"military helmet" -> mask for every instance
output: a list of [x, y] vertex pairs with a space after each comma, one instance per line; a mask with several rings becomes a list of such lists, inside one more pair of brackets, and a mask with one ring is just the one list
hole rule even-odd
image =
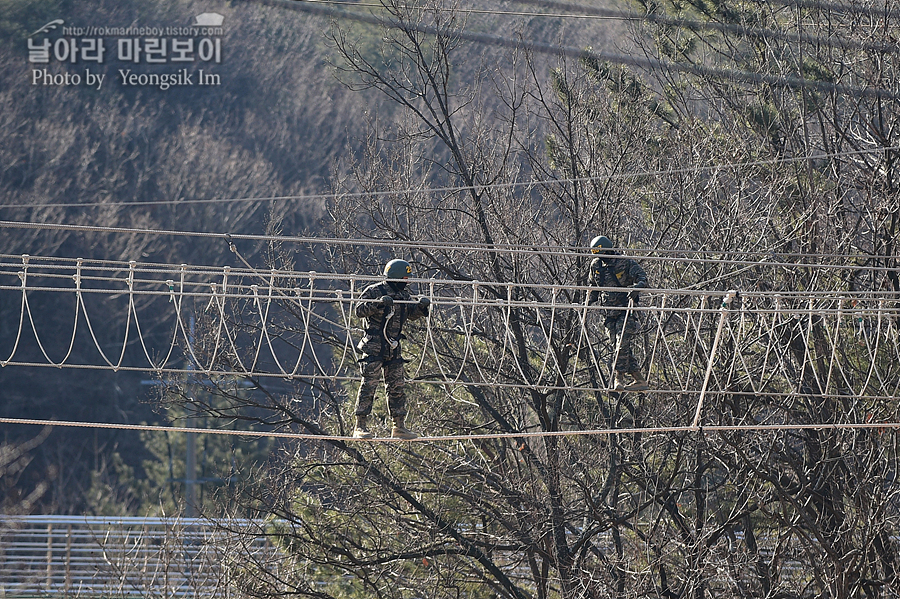
[[600, 235], [594, 238], [591, 242], [591, 252], [595, 254], [602, 253], [608, 253], [609, 249], [613, 248], [613, 244], [610, 239], [605, 236]]
[[386, 264], [384, 270], [384, 276], [390, 280], [396, 280], [409, 278], [412, 273], [412, 267], [407, 261], [400, 259], [393, 259]]

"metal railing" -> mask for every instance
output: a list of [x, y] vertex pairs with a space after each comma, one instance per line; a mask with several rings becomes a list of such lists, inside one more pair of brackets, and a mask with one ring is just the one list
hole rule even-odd
[[122, 517], [46, 516], [0, 516], [0, 598], [40, 597], [200, 597], [207, 598], [225, 596], [231, 573], [229, 555], [249, 551], [264, 559], [274, 558], [277, 551], [262, 534], [264, 523], [250, 520], [227, 520], [227, 528], [199, 519], [174, 519]]

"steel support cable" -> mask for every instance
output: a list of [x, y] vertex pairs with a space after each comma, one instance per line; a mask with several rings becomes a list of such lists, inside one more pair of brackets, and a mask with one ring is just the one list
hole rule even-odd
[[[185, 268], [188, 275], [197, 276], [219, 276], [222, 266], [177, 264], [143, 263], [132, 260], [93, 260], [54, 256], [37, 256], [26, 254], [7, 254], [0, 257], [11, 261], [7, 263], [0, 262], [0, 267], [6, 266], [15, 270], [0, 271], [0, 275], [14, 276], [21, 265], [22, 259], [27, 258], [33, 275], [51, 278], [67, 278], [69, 274], [55, 274], [51, 272], [37, 273], [38, 269], [50, 269], [57, 270], [80, 265], [83, 271], [82, 276], [84, 281], [106, 281], [125, 282], [117, 276], [129, 270], [134, 261], [135, 284], [154, 283], [164, 279], [141, 279], [138, 275], [142, 274], [163, 276], [180, 274], [181, 270]], [[305, 278], [306, 274], [293, 271], [278, 271], [283, 278]], [[232, 268], [234, 273], [240, 275], [251, 275], [257, 273], [259, 269], [250, 269]], [[85, 271], [100, 273], [110, 273], [109, 276], [88, 276]]]
[[[148, 295], [165, 296], [167, 291], [158, 288], [169, 280], [167, 279], [145, 279], [140, 281], [136, 280], [132, 281], [132, 289], [127, 292], [137, 295]], [[64, 292], [70, 291], [71, 287], [50, 286], [49, 281], [73, 279], [75, 275], [64, 274], [37, 275], [32, 272], [29, 280], [49, 279], [43, 285], [33, 284], [29, 287], [29, 291]], [[185, 296], [201, 298], [211, 298], [218, 294], [214, 291], [205, 291], [212, 288], [209, 283], [201, 282], [186, 282]], [[84, 294], [122, 294], [125, 290], [118, 288], [95, 286], [93, 287], [81, 287]], [[94, 283], [106, 283], [112, 285], [124, 282], [115, 278], [103, 279], [92, 277]], [[250, 285], [235, 285], [235, 290], [250, 291]], [[81, 275], [82, 283], [92, 279]], [[13, 289], [8, 285], [0, 285], [0, 289]], [[135, 289], [138, 284], [144, 285], [144, 289]], [[239, 297], [235, 293], [232, 298]], [[188, 291], [193, 288], [198, 291]], [[7, 273], [0, 273], [1, 276]], [[126, 286], [129, 281], [125, 281]]]
[[[371, 443], [412, 443], [476, 440], [625, 435], [651, 434], [692, 433], [699, 429], [689, 426], [643, 427], [541, 431], [528, 431], [501, 433], [463, 434], [432, 436], [422, 436], [412, 440], [384, 437], [361, 439], [338, 435], [267, 431], [197, 428], [166, 426], [16, 418], [1, 417], [0, 424], [47, 426], [135, 431], [236, 436], [252, 438], [283, 438], [287, 439]], [[753, 432], [763, 433], [810, 430], [895, 430], [900, 429], [900, 422], [867, 422], [863, 423], [761, 424], [735, 425], [708, 425], [699, 430], [704, 433]]]
[[[205, 291], [212, 285], [203, 283], [185, 284], [200, 291], [191, 291], [185, 290], [181, 294], [184, 298], [211, 299], [218, 296], [217, 291]], [[116, 288], [89, 288], [81, 287], [81, 293], [86, 294], [121, 295], [124, 290]], [[27, 291], [57, 293], [70, 293], [73, 288], [41, 286], [32, 284]], [[147, 296], [164, 297], [168, 295], [167, 290], [163, 289], [158, 290], [148, 289], [141, 290], [133, 289], [128, 292], [136, 296]], [[251, 285], [234, 285], [235, 292], [227, 296], [227, 299], [237, 299], [244, 298], [247, 293], [251, 291]], [[18, 290], [20, 286], [0, 285], [0, 290]], [[154, 283], [156, 287], [167, 284], [168, 280], [148, 281], [148, 283]], [[319, 299], [325, 301], [334, 301], [331, 296], [335, 292], [331, 291], [328, 296], [324, 295]], [[74, 275], [59, 278], [72, 279]], [[289, 291], [291, 288], [281, 288], [282, 291]], [[33, 275], [29, 279], [39, 278]], [[114, 283], [119, 281], [109, 281]]]
[[767, 84], [777, 87], [808, 89], [854, 97], [882, 98], [895, 100], [900, 98], [900, 94], [881, 88], [862, 88], [820, 81], [742, 71], [663, 61], [637, 56], [595, 51], [538, 42], [529, 42], [487, 33], [456, 30], [428, 25], [401, 22], [391, 19], [337, 9], [297, 0], [254, 0], [260, 3], [272, 6], [277, 6], [339, 19], [358, 21], [381, 26], [391, 29], [398, 29], [432, 35], [452, 37], [456, 39], [514, 49], [526, 49], [539, 53], [608, 62], [655, 71], [675, 72], [745, 83]]
[[[50, 223], [30, 223], [7, 221], [0, 221], [0, 227], [40, 230], [62, 230], [67, 231], [197, 237], [206, 239], [291, 242], [302, 244], [367, 246], [408, 249], [412, 250], [420, 248], [471, 251], [502, 251], [530, 256], [535, 255], [572, 257], [586, 255], [588, 249], [583, 246], [563, 246], [523, 248], [521, 244], [497, 244], [490, 246], [481, 243], [457, 244], [430, 241], [356, 240], [334, 238], [215, 233], [202, 233], [173, 230], [140, 229], [91, 225], [74, 225]], [[778, 253], [769, 251], [753, 252], [707, 251], [656, 248], [652, 249], [618, 248], [620, 257], [630, 258], [654, 262], [676, 260], [682, 263], [706, 264], [710, 262], [740, 266], [756, 267], [760, 266], [798, 268], [817, 268], [827, 270], [845, 270], [878, 272], [891, 269], [885, 266], [867, 266], [863, 264], [846, 264], [850, 260], [861, 260], [865, 262], [895, 260], [898, 256], [888, 255], [844, 254], [810, 254]], [[720, 256], [761, 255], [765, 260], [709, 258], [689, 258], [687, 254]], [[533, 283], [490, 283], [494, 285], [510, 285], [546, 289], [548, 285]], [[777, 262], [770, 260], [771, 256], [795, 257], [807, 262]], [[330, 273], [334, 279], [366, 278], [365, 275]], [[288, 278], [302, 278], [307, 274], [290, 271], [278, 271], [279, 275]], [[808, 260], [831, 258], [842, 261], [836, 264], [812, 263]], [[215, 267], [198, 267], [197, 274], [210, 274]], [[260, 272], [245, 262], [249, 275]], [[127, 262], [119, 261], [122, 270], [127, 270]], [[40, 258], [47, 259], [75, 261], [70, 258]], [[373, 282], [381, 279], [376, 276], [368, 276]], [[556, 285], [560, 288], [571, 288], [566, 285]], [[10, 255], [7, 257], [18, 258], [22, 256]], [[111, 265], [117, 262], [105, 261]], [[181, 271], [171, 270], [176, 274]]]
[[[793, 44], [801, 43], [845, 49], [895, 53], [900, 49], [896, 43], [882, 43], [852, 40], [836, 37], [823, 37], [801, 33], [796, 34], [764, 28], [749, 27], [744, 25], [692, 20], [650, 13], [635, 13], [554, 0], [515, 0], [516, 3], [545, 7], [609, 19], [632, 21], [695, 30], [706, 30], [734, 34], [757, 39], [786, 41]], [[576, 16], [568, 14], [552, 14], [559, 17]], [[535, 16], [545, 16], [540, 13], [526, 13]], [[323, 2], [323, 0], [303, 0], [309, 2]]]
[[[706, 30], [736, 34], [757, 39], [786, 41], [793, 44], [802, 43], [845, 49], [858, 49], [894, 53], [898, 51], [897, 44], [856, 41], [835, 37], [824, 37], [800, 33], [792, 33], [743, 25], [686, 19], [650, 13], [633, 13], [573, 3], [550, 0], [516, 0], [516, 3], [561, 10], [570, 12], [544, 13], [481, 9], [453, 8], [454, 12], [465, 14], [482, 14], [498, 16], [514, 16], [556, 18], [591, 18], [649, 23], [694, 30]], [[301, 0], [307, 3], [385, 9], [384, 3], [334, 0]], [[859, 7], [851, 11], [841, 10], [842, 5], [819, 3], [831, 10], [837, 8], [836, 12], [849, 12], [879, 16], [886, 15], [885, 11], [876, 11]], [[421, 9], [421, 6], [402, 5], [398, 8], [411, 9]], [[888, 10], [889, 15], [899, 14]], [[807, 26], [820, 25], [814, 22]]]
[[888, 3], [883, 4], [884, 8], [871, 8], [860, 4], [844, 3], [834, 3], [817, 0], [754, 0], [758, 3], [767, 4], [776, 4], [789, 7], [792, 6], [829, 12], [854, 14], [872, 16], [882, 18], [900, 18], [900, 11], [894, 9], [888, 8]]
[[[529, 188], [538, 185], [548, 185], [662, 177], [668, 175], [684, 174], [794, 163], [864, 155], [900, 150], [900, 146], [880, 146], [873, 148], [750, 161], [649, 171], [637, 171], [618, 173], [611, 175], [576, 177], [521, 182], [497, 183], [474, 186], [476, 190]], [[473, 190], [473, 186], [446, 186], [390, 191], [343, 192], [284, 196], [261, 196], [237, 198], [207, 198], [203, 199], [181, 198], [173, 200], [149, 200], [133, 202], [72, 203], [20, 204], [0, 204], [0, 209], [10, 208], [33, 209], [37, 207], [132, 207], [179, 204], [189, 204], [308, 200], [324, 200], [348, 197], [375, 198], [402, 195], [450, 193]], [[483, 249], [502, 248], [508, 251], [522, 249], [520, 244], [475, 244]], [[399, 240], [383, 240], [379, 244], [390, 247], [411, 247], [412, 243]], [[20, 221], [0, 221], [0, 226], [11, 226]], [[329, 243], [345, 242], [351, 241], [334, 238]], [[742, 252], [708, 252], [719, 254], [738, 254]], [[286, 238], [271, 236], [256, 236], [282, 240]], [[321, 242], [321, 238], [306, 238], [310, 241]], [[200, 235], [209, 236], [214, 234], [199, 232]], [[242, 239], [240, 235], [235, 234], [233, 239]], [[379, 242], [367, 238], [366, 242]], [[36, 228], [30, 225], [21, 228]], [[64, 225], [70, 227], [76, 227], [80, 225]], [[27, 223], [35, 226], [41, 223]], [[187, 234], [193, 232], [177, 232]]]

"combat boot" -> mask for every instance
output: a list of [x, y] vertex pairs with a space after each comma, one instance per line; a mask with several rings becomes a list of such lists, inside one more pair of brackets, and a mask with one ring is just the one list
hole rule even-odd
[[623, 371], [615, 371], [615, 375], [614, 379], [613, 388], [616, 391], [625, 391], [627, 386], [625, 376], [626, 373]]
[[356, 425], [352, 435], [353, 438], [362, 439], [370, 439], [375, 437], [375, 433], [368, 430], [367, 425], [368, 416], [356, 415]]
[[631, 385], [626, 385], [625, 389], [631, 391], [645, 391], [649, 389], [649, 384], [647, 380], [640, 371], [634, 371], [629, 373], [635, 381]]
[[392, 437], [404, 440], [410, 440], [415, 439], [419, 436], [405, 427], [405, 417], [402, 416], [393, 418], [393, 426], [391, 434]]

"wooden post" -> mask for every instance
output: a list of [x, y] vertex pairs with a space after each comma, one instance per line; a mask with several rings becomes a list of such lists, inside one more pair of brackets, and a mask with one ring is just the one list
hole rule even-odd
[[71, 584], [71, 573], [70, 569], [71, 563], [72, 531], [72, 527], [70, 523], [67, 528], [66, 537], [65, 575], [65, 584], [64, 588], [65, 596], [68, 597]]
[[52, 562], [53, 540], [53, 531], [52, 524], [47, 524], [47, 542], [46, 565], [46, 590], [51, 590], [52, 586]]

